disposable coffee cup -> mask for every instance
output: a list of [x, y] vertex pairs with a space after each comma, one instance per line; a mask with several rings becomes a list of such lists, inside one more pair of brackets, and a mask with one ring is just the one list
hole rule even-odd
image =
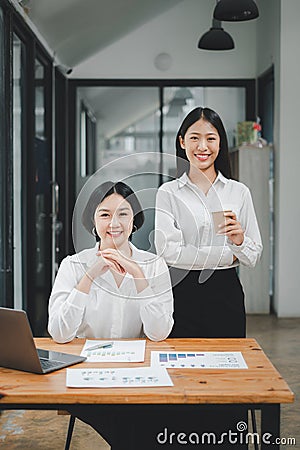
[[215, 211], [211, 213], [212, 215], [213, 222], [214, 226], [214, 230], [216, 234], [218, 233], [219, 229], [219, 225], [225, 224], [224, 223], [225, 218], [224, 213], [228, 212], [232, 212], [232, 210], [223, 210], [221, 211]]

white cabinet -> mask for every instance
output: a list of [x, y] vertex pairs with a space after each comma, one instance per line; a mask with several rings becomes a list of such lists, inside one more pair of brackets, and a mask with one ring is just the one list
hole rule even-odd
[[272, 162], [273, 160], [272, 147], [267, 146], [262, 148], [251, 146], [242, 146], [231, 150], [230, 155], [233, 172], [233, 177], [247, 185], [251, 192], [259, 226], [263, 244], [263, 251], [261, 259], [258, 263], [255, 268], [249, 268], [241, 265], [239, 269], [240, 279], [245, 291], [245, 296], [246, 312], [251, 314], [270, 313], [270, 296], [272, 292], [273, 264], [272, 266], [273, 254], [272, 250], [273, 234], [273, 173]]

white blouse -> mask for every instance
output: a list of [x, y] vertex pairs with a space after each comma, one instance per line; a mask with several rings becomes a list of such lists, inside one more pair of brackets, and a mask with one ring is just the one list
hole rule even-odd
[[[249, 189], [243, 184], [234, 180], [225, 178], [220, 171], [215, 181], [206, 195], [190, 180], [185, 172], [180, 178], [163, 184], [158, 190], [156, 200], [155, 233], [155, 244], [158, 255], [163, 256], [168, 265], [187, 270], [218, 269], [224, 269], [236, 266], [240, 263], [244, 265], [254, 267], [259, 259], [262, 252], [262, 243], [251, 195]], [[244, 231], [244, 241], [239, 247], [225, 236], [215, 234], [211, 212], [222, 210], [233, 210]], [[239, 259], [233, 263], [233, 254]]]
[[76, 287], [88, 268], [96, 262], [98, 246], [84, 250], [74, 255], [66, 257], [61, 263], [53, 287], [49, 302], [49, 314], [48, 331], [54, 340], [61, 343], [71, 341], [74, 337], [95, 338], [128, 338], [147, 337], [152, 340], [157, 341], [165, 339], [169, 334], [173, 325], [173, 296], [168, 268], [163, 259], [149, 252], [137, 249], [131, 242], [132, 259], [139, 264], [149, 284], [147, 288], [138, 293], [132, 276], [127, 273], [118, 287], [111, 272], [106, 272], [94, 280], [89, 294], [78, 291]]

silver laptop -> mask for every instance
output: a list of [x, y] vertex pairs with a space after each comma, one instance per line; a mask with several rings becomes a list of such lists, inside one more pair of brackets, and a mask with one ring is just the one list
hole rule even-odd
[[34, 373], [43, 374], [51, 372], [83, 361], [87, 358], [76, 355], [52, 351], [41, 349], [37, 349], [34, 342], [30, 325], [25, 311], [0, 307], [0, 366]]

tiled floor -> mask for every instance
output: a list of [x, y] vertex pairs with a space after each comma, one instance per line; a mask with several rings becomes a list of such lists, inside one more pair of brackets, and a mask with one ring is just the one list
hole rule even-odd
[[[281, 437], [286, 438], [295, 437], [297, 445], [282, 445], [281, 449], [300, 449], [300, 328], [300, 319], [278, 319], [273, 316], [262, 316], [250, 315], [247, 324], [248, 337], [254, 337], [262, 347], [275, 366], [286, 380], [295, 394], [296, 399], [294, 404], [282, 406], [281, 429]], [[0, 418], [0, 450], [63, 450], [65, 441], [69, 417], [58, 415], [56, 411], [5, 411]], [[109, 447], [94, 430], [77, 420], [75, 426], [72, 439], [71, 450], [108, 450]]]

